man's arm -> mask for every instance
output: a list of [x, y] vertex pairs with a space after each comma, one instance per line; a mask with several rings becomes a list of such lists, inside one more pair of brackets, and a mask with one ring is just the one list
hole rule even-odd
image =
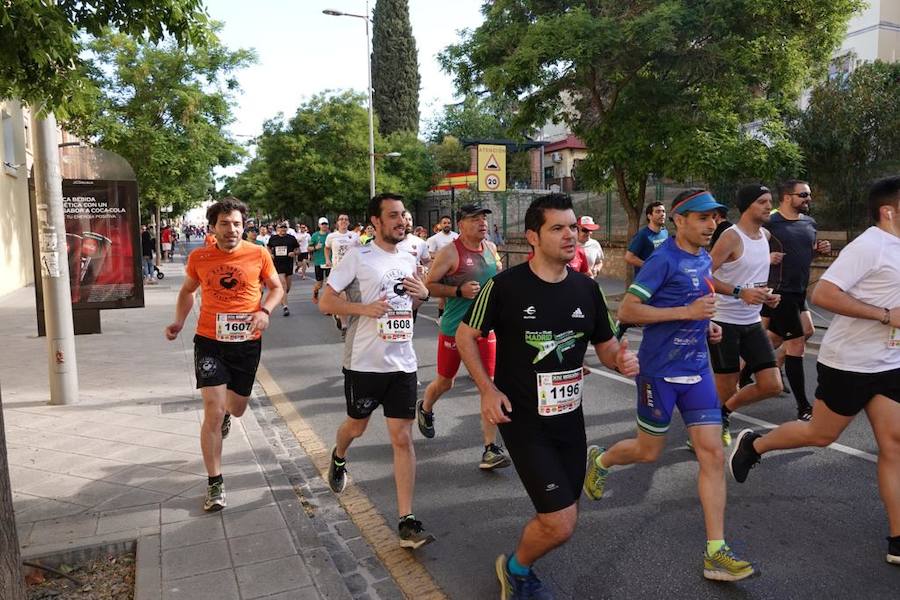
[[488, 374], [481, 360], [477, 340], [481, 335], [481, 331], [471, 327], [464, 322], [459, 324], [455, 338], [459, 354], [469, 373], [479, 390], [481, 397], [482, 414], [491, 423], [505, 423], [511, 420], [504, 412], [511, 413], [512, 407], [507, 396], [498, 389]]
[[731, 262], [737, 259], [737, 251], [740, 244], [740, 238], [736, 232], [729, 230], [722, 233], [717, 242], [710, 251], [709, 254], [712, 261], [711, 271], [715, 273], [724, 263]]
[[165, 335], [168, 340], [175, 340], [182, 329], [185, 321], [193, 306], [194, 300], [193, 294], [199, 288], [199, 282], [186, 274], [182, 286], [179, 291], [176, 302], [175, 320], [165, 328]]
[[623, 339], [620, 343], [614, 336], [608, 340], [594, 345], [596, 355], [603, 365], [610, 369], [618, 371], [628, 377], [633, 377], [637, 375], [639, 371], [639, 367], [637, 357], [635, 353], [628, 350], [628, 339]]
[[813, 303], [831, 312], [854, 318], [865, 319], [883, 322], [885, 315], [885, 308], [888, 309], [889, 325], [900, 328], [900, 307], [879, 307], [865, 303], [852, 297], [835, 284], [830, 281], [822, 279], [816, 285], [811, 298]]
[[[428, 273], [426, 284], [431, 295], [438, 297], [456, 297], [457, 287], [440, 283], [440, 280], [454, 269], [458, 261], [458, 253], [455, 244], [448, 244], [438, 252]], [[467, 282], [459, 287], [463, 297], [470, 299], [474, 299], [478, 292], [477, 282]]]
[[498, 273], [503, 270], [502, 261], [496, 246], [495, 243], [487, 240], [484, 241], [484, 242], [490, 250], [495, 259], [496, 268]]
[[642, 260], [629, 250], [626, 251], [624, 258], [625, 262], [632, 266], [640, 268], [643, 267], [645, 261]]
[[648, 324], [670, 321], [685, 320], [696, 320], [711, 319], [715, 314], [715, 298], [713, 293], [703, 296], [686, 306], [676, 307], [655, 307], [642, 303], [641, 299], [630, 293], [626, 293], [620, 305], [617, 317], [621, 323]]
[[[325, 265], [326, 269], [331, 266], [331, 259], [332, 253], [330, 244], [328, 242], [327, 237], [324, 243]], [[347, 314], [345, 313], [331, 313], [334, 314]]]
[[391, 308], [384, 297], [374, 302], [368, 304], [357, 302], [352, 302], [341, 297], [338, 292], [327, 283], [319, 300], [319, 310], [324, 314], [331, 314], [365, 316], [377, 319], [387, 313]]
[[264, 280], [266, 287], [268, 291], [260, 305], [271, 313], [276, 308], [281, 301], [284, 295], [284, 291], [277, 273], [273, 271], [273, 272], [269, 277]]

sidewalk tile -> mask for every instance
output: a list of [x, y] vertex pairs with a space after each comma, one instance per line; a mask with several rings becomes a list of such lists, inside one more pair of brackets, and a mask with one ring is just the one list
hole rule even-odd
[[241, 600], [234, 572], [227, 570], [171, 581], [165, 582], [163, 588], [163, 600], [203, 600], [207, 599], [224, 600]]
[[219, 540], [197, 545], [163, 550], [162, 555], [162, 576], [164, 581], [168, 581], [198, 575], [209, 572], [227, 569], [232, 567], [228, 546], [225, 540]]
[[159, 527], [160, 523], [160, 508], [158, 504], [150, 504], [145, 506], [137, 506], [100, 513], [96, 533], [100, 535], [106, 533], [142, 528]]
[[128, 488], [128, 491], [126, 491], [94, 505], [92, 510], [105, 511], [109, 511], [131, 507], [140, 506], [152, 503], [159, 503], [167, 500], [171, 498], [173, 494], [162, 493], [139, 488]]
[[284, 530], [276, 530], [257, 534], [240, 537], [233, 537], [229, 539], [229, 544], [233, 563], [236, 567], [249, 564], [266, 561], [296, 554], [296, 550], [288, 532]]
[[96, 516], [67, 518], [39, 521], [35, 523], [27, 543], [29, 546], [42, 545], [54, 542], [65, 542], [84, 537], [93, 536], [96, 532], [98, 520]]
[[253, 599], [312, 585], [312, 581], [303, 560], [298, 555], [236, 568], [236, 573], [241, 594], [246, 600]]
[[163, 524], [176, 522], [194, 518], [205, 517], [215, 517], [215, 513], [208, 513], [203, 510], [203, 496], [199, 495], [194, 497], [176, 497], [166, 501], [161, 504], [161, 523]]
[[221, 513], [213, 514], [209, 518], [190, 520], [164, 524], [161, 529], [161, 540], [162, 548], [166, 550], [173, 548], [199, 544], [211, 541], [225, 539], [225, 533], [221, 517]]
[[259, 509], [234, 512], [230, 508], [226, 508], [222, 515], [225, 526], [226, 533], [229, 538], [253, 534], [265, 531], [282, 530], [286, 528], [286, 524], [279, 509], [275, 506], [268, 506]]

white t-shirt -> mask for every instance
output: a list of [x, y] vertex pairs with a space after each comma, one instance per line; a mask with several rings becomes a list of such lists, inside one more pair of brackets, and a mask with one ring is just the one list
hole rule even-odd
[[299, 246], [299, 253], [308, 253], [311, 236], [308, 232], [304, 233], [297, 233], [296, 236]]
[[428, 238], [426, 242], [428, 250], [433, 258], [443, 247], [444, 247], [460, 236], [457, 232], [452, 231], [448, 234], [444, 234], [442, 231]]
[[263, 235], [261, 234], [257, 236], [257, 240], [263, 243], [263, 245], [267, 245], [270, 238], [270, 234], [267, 234]]
[[345, 343], [343, 365], [345, 369], [356, 371], [385, 373], [402, 371], [408, 373], [417, 372], [417, 361], [412, 341], [412, 299], [407, 293], [399, 294], [395, 291], [404, 278], [413, 276], [416, 269], [415, 259], [410, 253], [402, 251], [388, 253], [374, 243], [353, 248], [331, 272], [327, 283], [337, 292], [346, 291], [349, 301], [367, 304], [385, 296], [399, 319], [408, 319], [410, 338], [406, 341], [386, 341], [385, 325], [379, 326], [379, 322], [389, 318], [375, 319], [369, 317], [351, 316]]
[[337, 267], [348, 252], [350, 248], [359, 245], [359, 235], [352, 231], [341, 233], [336, 231], [328, 234], [325, 243], [325, 247], [331, 250], [331, 268]]
[[425, 265], [430, 262], [430, 257], [426, 241], [410, 233], [403, 241], [399, 242], [396, 246], [398, 250], [408, 252], [415, 257], [419, 264]]
[[[900, 238], [872, 226], [844, 248], [821, 278], [836, 285], [853, 298], [874, 306], [892, 308], [900, 306]], [[835, 315], [820, 346], [818, 361], [835, 369], [861, 373], [876, 373], [900, 368], [900, 341], [891, 346], [890, 337], [900, 340], [900, 334], [896, 329], [876, 321]]]
[[592, 268], [600, 261], [604, 260], [604, 254], [600, 244], [597, 240], [590, 238], [582, 245], [580, 244], [586, 255], [588, 266]]

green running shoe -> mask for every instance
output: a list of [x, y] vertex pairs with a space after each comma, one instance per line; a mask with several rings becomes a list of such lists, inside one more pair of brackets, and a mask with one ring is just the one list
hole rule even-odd
[[603, 495], [606, 480], [609, 473], [609, 469], [605, 469], [598, 466], [596, 460], [606, 449], [595, 445], [590, 445], [587, 451], [587, 461], [586, 474], [583, 489], [586, 496], [592, 500], [600, 500]]
[[711, 556], [704, 552], [704, 578], [717, 581], [738, 581], [757, 574], [757, 572], [749, 561], [743, 560], [737, 557], [726, 544]]
[[207, 492], [204, 504], [204, 511], [209, 512], [213, 512], [221, 510], [226, 506], [226, 502], [223, 483], [221, 482], [208, 485]]

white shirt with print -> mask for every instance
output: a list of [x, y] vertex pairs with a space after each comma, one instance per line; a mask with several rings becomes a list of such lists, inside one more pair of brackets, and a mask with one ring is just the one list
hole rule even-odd
[[325, 243], [325, 247], [331, 250], [331, 268], [337, 267], [351, 248], [360, 244], [358, 234], [352, 231], [341, 233], [336, 231], [328, 234]]

